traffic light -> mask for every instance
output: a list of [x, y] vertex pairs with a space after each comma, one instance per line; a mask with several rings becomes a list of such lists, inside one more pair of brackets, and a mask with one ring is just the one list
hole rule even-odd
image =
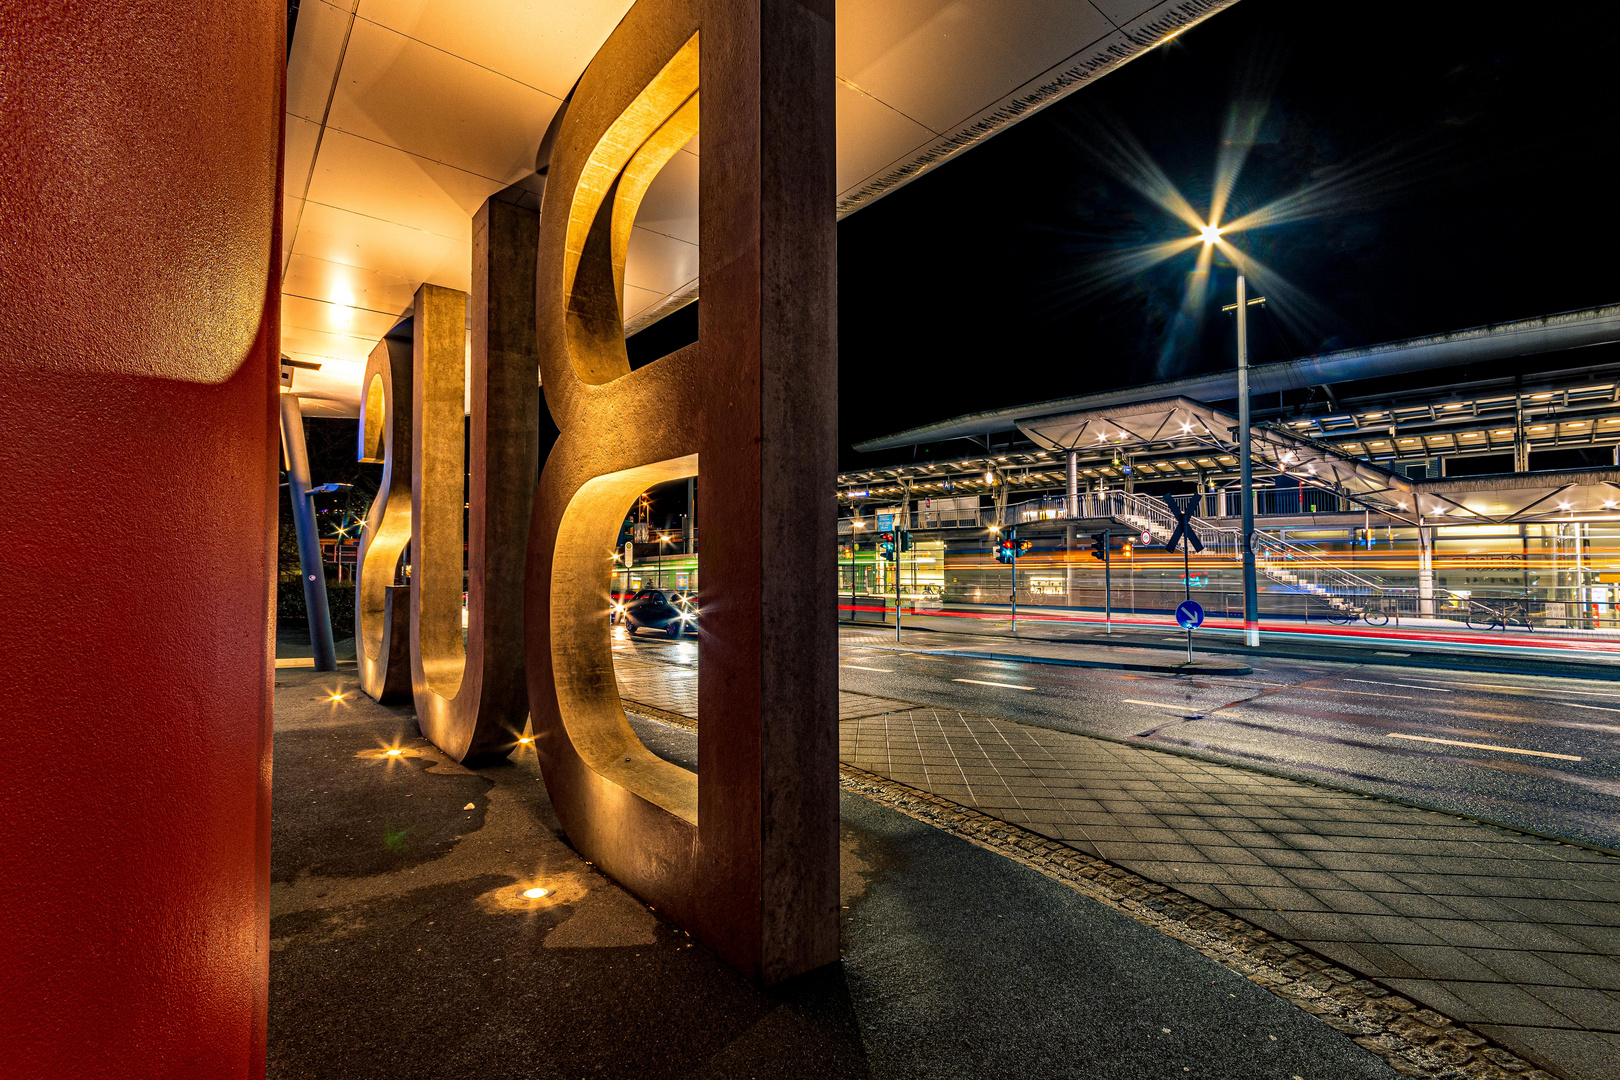
[[913, 534], [909, 531], [901, 531], [899, 534], [900, 546], [899, 550], [903, 552], [910, 552], [913, 547]]
[[1016, 541], [1010, 538], [1004, 538], [999, 541], [995, 548], [995, 557], [998, 562], [1009, 563], [1013, 560]]
[[1091, 553], [1094, 558], [1100, 561], [1106, 561], [1109, 544], [1109, 533], [1103, 532], [1093, 535]]
[[879, 538], [878, 549], [881, 559], [892, 561], [896, 559], [896, 550], [894, 533], [881, 533]]

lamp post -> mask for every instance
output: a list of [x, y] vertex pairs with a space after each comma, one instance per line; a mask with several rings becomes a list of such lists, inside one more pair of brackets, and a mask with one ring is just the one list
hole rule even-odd
[[[1236, 335], [1239, 417], [1240, 506], [1243, 568], [1244, 618], [1244, 638], [1246, 647], [1259, 647], [1259, 628], [1256, 565], [1252, 539], [1254, 531], [1247, 335], [1247, 309], [1249, 302], [1244, 274], [1240, 270], [1236, 280]], [[1220, 238], [1224, 229], [1213, 224], [1200, 227], [1200, 237], [1207, 250], [1223, 242]]]
[[1246, 647], [1259, 647], [1259, 631], [1256, 566], [1252, 540], [1254, 525], [1251, 453], [1250, 404], [1248, 364], [1246, 312], [1248, 307], [1245, 276], [1239, 272], [1236, 285], [1237, 354], [1240, 450], [1240, 503], [1243, 556], [1244, 630]]

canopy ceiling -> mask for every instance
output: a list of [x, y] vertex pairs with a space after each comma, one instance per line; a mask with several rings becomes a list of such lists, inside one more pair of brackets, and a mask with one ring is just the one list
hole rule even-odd
[[[1620, 510], [1620, 477], [1614, 470], [1583, 470], [1412, 480], [1281, 427], [1255, 426], [1251, 428], [1251, 453], [1255, 463], [1304, 485], [1338, 493], [1357, 505], [1401, 519], [1429, 524], [1513, 524], [1528, 522], [1615, 519]], [[1021, 422], [1019, 428], [1027, 438], [1048, 451], [1168, 451], [1236, 453], [1239, 427], [1235, 416], [1180, 397], [1103, 409], [1089, 410]]]
[[[422, 282], [470, 290], [471, 217], [486, 198], [530, 177], [548, 123], [586, 65], [631, 4], [622, 0], [302, 0], [288, 64], [282, 349], [289, 358], [321, 368], [297, 370], [294, 385], [312, 415], [355, 416], [365, 359], [379, 338], [407, 312]], [[1187, 28], [1236, 0], [839, 0], [837, 10], [837, 211], [848, 214]], [[644, 199], [629, 246], [624, 301], [630, 331], [696, 296], [698, 138], [664, 169]]]

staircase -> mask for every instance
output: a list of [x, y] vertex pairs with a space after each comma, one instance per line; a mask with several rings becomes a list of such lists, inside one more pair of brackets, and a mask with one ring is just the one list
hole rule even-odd
[[[1335, 565], [1310, 549], [1258, 532], [1254, 534], [1255, 569], [1271, 580], [1318, 599], [1336, 611], [1359, 613], [1367, 597], [1382, 590], [1379, 584]], [[1167, 543], [1175, 528], [1175, 518], [1161, 500], [1125, 492], [1082, 496], [1081, 517], [1112, 517], [1152, 536], [1160, 543]], [[1242, 561], [1242, 539], [1239, 530], [1221, 528], [1194, 516], [1190, 523], [1205, 546], [1205, 553]]]

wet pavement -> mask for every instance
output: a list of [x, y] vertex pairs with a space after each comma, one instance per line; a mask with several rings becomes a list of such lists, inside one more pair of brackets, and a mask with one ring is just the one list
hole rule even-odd
[[[1248, 678], [1194, 679], [962, 657], [924, 634], [895, 646], [891, 631], [844, 630], [842, 696], [889, 707], [842, 722], [841, 760], [1063, 842], [1228, 911], [1402, 993], [1566, 1077], [1620, 1078], [1620, 858], [1353, 793], [1357, 789], [1450, 808], [1485, 809], [1551, 832], [1616, 835], [1610, 789], [1615, 759], [1603, 702], [1620, 693], [1590, 681], [1421, 673], [1340, 664], [1268, 662]], [[623, 693], [656, 697], [658, 669], [682, 670], [669, 684], [692, 685], [696, 648], [659, 653], [621, 642]], [[1303, 784], [1280, 775], [1291, 772], [1332, 785]], [[904, 698], [941, 707], [899, 706]]]
[[[1454, 672], [1320, 661], [1257, 659], [1249, 676], [1197, 678], [976, 659], [977, 639], [911, 632], [897, 649], [892, 630], [844, 628], [840, 685], [848, 691], [993, 715], [1068, 731], [1153, 745], [1489, 820], [1537, 833], [1620, 851], [1620, 684], [1583, 679]], [[1078, 646], [1030, 645], [1029, 652], [1082, 651]], [[991, 643], [1003, 653], [1014, 646], [998, 639]]]
[[[359, 693], [353, 672], [277, 671], [272, 861], [269, 1077], [433, 1077], [1140, 1077], [1391, 1078], [1395, 1072], [1339, 1032], [1201, 954], [1035, 871], [853, 794], [842, 795], [844, 939], [842, 963], [768, 992], [759, 991], [578, 858], [557, 828], [532, 753], [475, 773], [447, 760], [417, 735], [410, 710], [380, 707]], [[665, 727], [660, 750], [678, 760], [696, 747], [691, 734]]]

